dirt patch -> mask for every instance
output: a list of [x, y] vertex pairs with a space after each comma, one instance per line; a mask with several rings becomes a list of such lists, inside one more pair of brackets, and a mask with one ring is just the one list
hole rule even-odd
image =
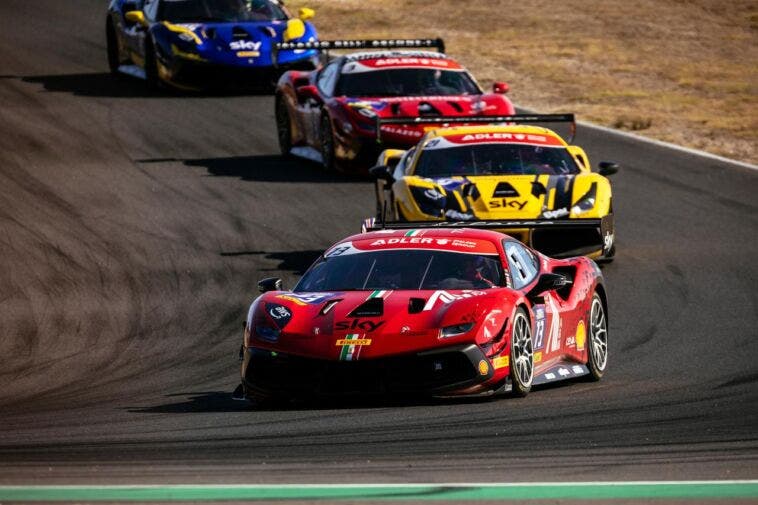
[[726, 3], [709, 0], [589, 0], [561, 2], [550, 0], [519, 2], [500, 0], [462, 2], [458, 0], [384, 0], [376, 3], [359, 0], [291, 0], [287, 5], [294, 8], [307, 5], [317, 10], [316, 23], [322, 38], [353, 37], [444, 37], [448, 53], [466, 65], [485, 87], [497, 80], [507, 81], [511, 87], [510, 97], [519, 105], [543, 112], [575, 112], [580, 119], [758, 164], [758, 1], [736, 0]]

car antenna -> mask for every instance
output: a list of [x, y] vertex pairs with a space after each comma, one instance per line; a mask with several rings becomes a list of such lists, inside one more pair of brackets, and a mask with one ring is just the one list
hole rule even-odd
[[386, 228], [386, 221], [387, 205], [387, 201], [386, 198], [383, 204], [381, 219], [381, 228], [384, 229]]

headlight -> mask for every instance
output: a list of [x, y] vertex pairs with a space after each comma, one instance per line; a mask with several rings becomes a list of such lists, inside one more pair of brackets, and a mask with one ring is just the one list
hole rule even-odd
[[411, 186], [410, 189], [411, 193], [419, 208], [424, 213], [436, 217], [442, 217], [442, 212], [446, 205], [447, 197], [436, 189]]
[[375, 119], [377, 115], [375, 111], [373, 109], [364, 107], [359, 107], [361, 108], [356, 108], [358, 109], [358, 113], [366, 117], [371, 119]]
[[192, 42], [196, 41], [196, 37], [189, 33], [183, 32], [178, 34], [179, 38], [187, 42]]
[[255, 332], [256, 336], [263, 340], [270, 342], [277, 342], [280, 334], [281, 333], [278, 329], [266, 326], [255, 326]]
[[595, 206], [597, 194], [597, 183], [593, 182], [588, 190], [574, 205], [571, 210], [572, 213], [577, 214], [581, 214], [590, 210]]
[[468, 332], [473, 328], [474, 324], [473, 322], [469, 322], [445, 327], [440, 330], [439, 338], [446, 338], [458, 336], [462, 335]]

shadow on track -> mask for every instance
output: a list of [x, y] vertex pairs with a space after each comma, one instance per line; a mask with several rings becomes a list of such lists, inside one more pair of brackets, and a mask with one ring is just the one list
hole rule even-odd
[[[226, 96], [271, 95], [273, 90], [268, 87], [260, 88], [218, 90], [196, 91], [183, 91], [167, 88], [156, 91], [148, 90], [144, 81], [124, 75], [114, 75], [108, 72], [65, 74], [19, 77], [24, 82], [41, 84], [47, 92], [66, 92], [79, 96], [113, 98], [155, 98], [178, 97], [196, 98]], [[5, 78], [13, 78], [16, 76], [1, 76]]]
[[266, 259], [281, 261], [276, 267], [258, 270], [260, 271], [289, 271], [296, 275], [303, 275], [307, 269], [322, 253], [322, 250], [305, 250], [303, 251], [273, 252], [259, 251], [225, 251], [220, 253], [221, 256], [230, 257], [256, 255], [261, 255]]
[[[261, 155], [257, 156], [244, 156], [221, 158], [213, 158], [190, 160], [183, 160], [184, 164], [191, 167], [205, 167], [210, 175], [221, 177], [237, 177], [244, 181], [302, 183], [331, 183], [368, 182], [369, 178], [337, 173], [330, 173], [325, 171], [313, 162], [301, 159], [276, 155]], [[137, 162], [148, 163], [157, 160], [137, 160]]]
[[175, 414], [236, 412], [251, 411], [251, 412], [305, 410], [315, 411], [322, 410], [345, 410], [365, 408], [383, 408], [390, 407], [397, 408], [440, 405], [445, 404], [466, 404], [490, 401], [491, 397], [477, 398], [439, 398], [423, 397], [369, 396], [317, 397], [288, 401], [284, 400], [258, 405], [250, 401], [233, 400], [231, 391], [224, 392], [214, 391], [213, 392], [179, 393], [167, 395], [168, 398], [181, 397], [185, 399], [148, 407], [134, 407], [126, 410], [131, 413], [160, 413]]

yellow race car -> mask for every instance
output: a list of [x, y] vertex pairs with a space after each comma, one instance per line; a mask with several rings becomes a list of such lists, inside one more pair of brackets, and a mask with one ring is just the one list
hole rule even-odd
[[[369, 171], [376, 179], [377, 216], [364, 222], [364, 229], [438, 227], [480, 227], [503, 231], [549, 256], [560, 257], [584, 255], [600, 261], [610, 261], [615, 253], [611, 185], [606, 177], [618, 171], [618, 164], [601, 161], [598, 172], [592, 172], [587, 155], [581, 147], [569, 144], [555, 132], [544, 127], [524, 124], [564, 121], [575, 125], [573, 114], [549, 115], [520, 115], [484, 118], [480, 116], [464, 118], [428, 117], [379, 120], [383, 122], [427, 124], [427, 132], [416, 146], [406, 151], [389, 149], [382, 152], [377, 165]], [[444, 127], [453, 122], [466, 126]]]

